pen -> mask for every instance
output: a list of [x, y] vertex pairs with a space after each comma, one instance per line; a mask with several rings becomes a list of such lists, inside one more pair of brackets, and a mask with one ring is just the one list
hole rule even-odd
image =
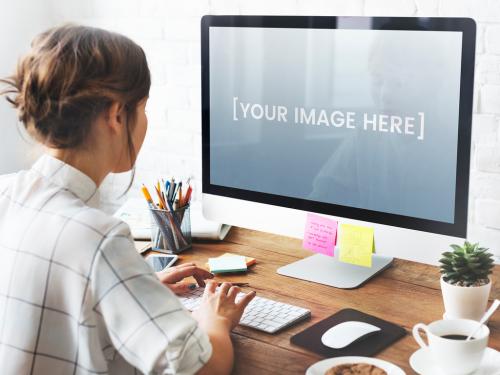
[[165, 193], [167, 200], [169, 196], [170, 185], [170, 181], [167, 180], [166, 184], [165, 182]]
[[175, 198], [177, 191], [178, 184], [176, 183], [174, 183], [173, 188], [173, 190], [171, 198], [171, 202], [172, 202], [176, 199]]
[[175, 180], [172, 176], [170, 183], [170, 191], [168, 196], [168, 200], [172, 200], [173, 193], [175, 192], [175, 188], [176, 184], [175, 185]]
[[179, 184], [175, 184], [174, 186], [175, 186], [173, 194], [171, 200], [172, 204], [175, 200], [179, 189]]

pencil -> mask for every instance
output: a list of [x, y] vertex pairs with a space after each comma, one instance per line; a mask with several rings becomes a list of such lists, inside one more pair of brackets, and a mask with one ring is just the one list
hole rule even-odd
[[178, 200], [180, 204], [181, 208], [183, 206], [182, 201], [183, 203], [182, 196], [182, 181], [180, 182], [179, 183], [178, 196]]
[[157, 193], [159, 199], [160, 205], [160, 209], [166, 209], [166, 205], [164, 200], [163, 199], [160, 191], [156, 185], [155, 188], [155, 189]]
[[154, 203], [149, 192], [147, 188], [143, 185], [141, 189], [142, 192], [146, 200], [150, 206], [150, 207], [154, 208]]

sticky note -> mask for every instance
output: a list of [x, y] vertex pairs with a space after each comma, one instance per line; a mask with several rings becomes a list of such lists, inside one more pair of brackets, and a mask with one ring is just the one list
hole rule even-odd
[[334, 255], [334, 247], [336, 243], [337, 233], [337, 228], [338, 224], [337, 221], [309, 213], [307, 216], [303, 242], [303, 247], [314, 252], [332, 256]]
[[222, 256], [215, 258], [209, 258], [208, 261], [210, 272], [214, 273], [218, 273], [239, 272], [246, 271], [247, 269], [246, 261], [244, 256]]
[[340, 248], [339, 261], [367, 267], [372, 267], [372, 255], [374, 251], [374, 232], [373, 228], [346, 224], [341, 224]]
[[[245, 256], [245, 261], [248, 268], [250, 266], [256, 264], [257, 260], [256, 259], [251, 257]], [[231, 253], [224, 253], [224, 254], [220, 256], [237, 256], [237, 254]]]
[[[257, 260], [256, 259], [251, 257], [245, 256], [245, 260], [247, 267], [249, 267], [255, 264], [256, 264]], [[238, 256], [238, 254], [230, 253], [225, 253], [220, 257], [229, 256]], [[209, 265], [210, 264], [206, 263], [206, 266], [209, 267]]]

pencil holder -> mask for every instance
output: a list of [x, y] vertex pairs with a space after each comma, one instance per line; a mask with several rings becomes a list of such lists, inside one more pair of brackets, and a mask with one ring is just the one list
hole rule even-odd
[[150, 209], [151, 223], [151, 241], [153, 250], [166, 253], [176, 254], [192, 247], [191, 227], [190, 216], [190, 204], [183, 207], [178, 208], [173, 211], [158, 209]]

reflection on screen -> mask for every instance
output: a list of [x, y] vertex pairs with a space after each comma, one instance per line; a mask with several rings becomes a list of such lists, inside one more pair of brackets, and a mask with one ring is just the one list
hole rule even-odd
[[347, 30], [210, 27], [210, 176], [211, 184], [440, 221], [454, 222], [454, 213], [462, 33], [458, 32], [373, 30]]

